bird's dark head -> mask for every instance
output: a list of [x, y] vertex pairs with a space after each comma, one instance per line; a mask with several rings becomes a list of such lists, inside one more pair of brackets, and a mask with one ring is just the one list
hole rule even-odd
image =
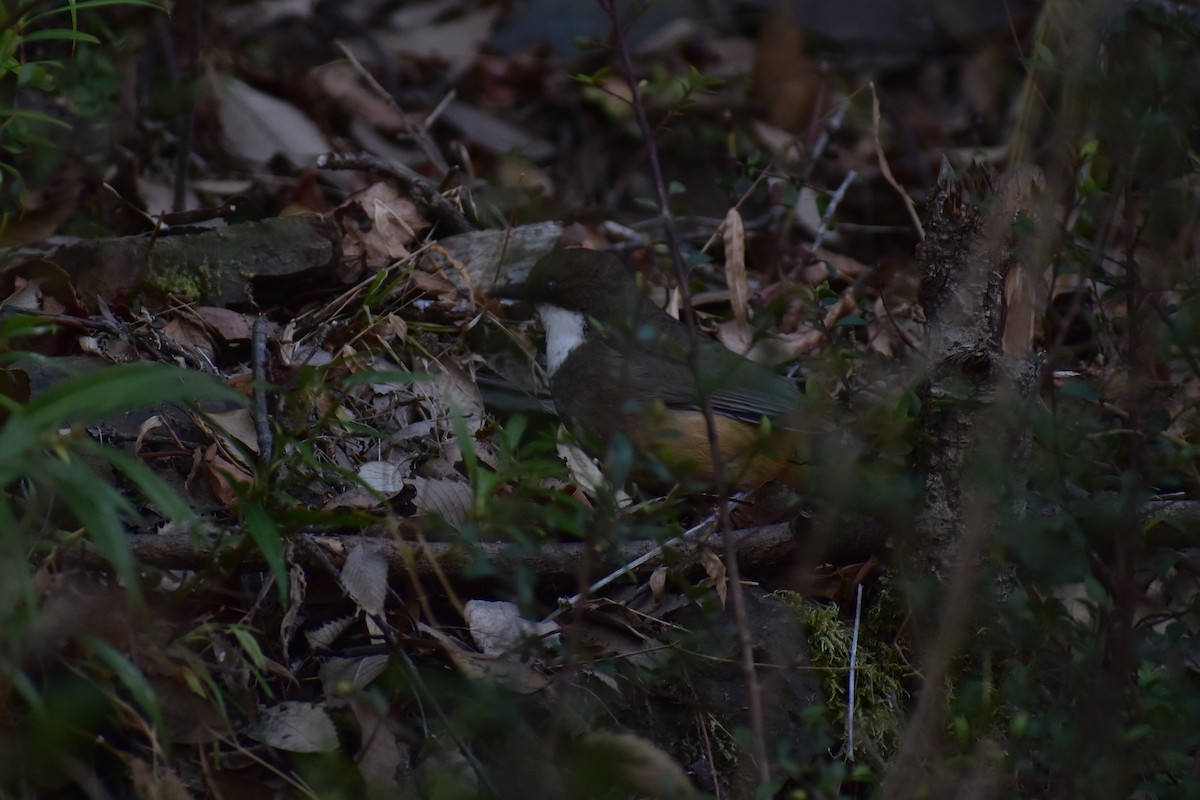
[[556, 251], [540, 259], [531, 270], [519, 291], [520, 299], [538, 305], [547, 305], [581, 313], [607, 323], [627, 321], [636, 299], [636, 284], [622, 263], [613, 255], [583, 248], [573, 248]]

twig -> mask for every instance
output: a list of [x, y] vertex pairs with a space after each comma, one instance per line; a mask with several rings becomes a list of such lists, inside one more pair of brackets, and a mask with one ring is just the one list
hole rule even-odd
[[205, 5], [203, 0], [196, 0], [193, 4], [191, 25], [187, 35], [188, 70], [186, 78], [188, 86], [185, 92], [186, 103], [179, 116], [179, 141], [176, 155], [175, 178], [172, 208], [173, 212], [182, 212], [186, 206], [188, 182], [188, 168], [193, 149], [196, 93], [193, 89], [200, 73], [201, 43]]
[[853, 625], [849, 667], [847, 703], [847, 747], [846, 760], [854, 761], [854, 713], [856, 684], [857, 652], [860, 624], [863, 587], [860, 582], [856, 588], [855, 616]]
[[[450, 577], [457, 576], [485, 560], [498, 574], [521, 568], [548, 579], [561, 579], [576, 573], [587, 552], [583, 542], [565, 542], [546, 546], [533, 554], [517, 546], [493, 542], [476, 543], [469, 548], [449, 542], [409, 543], [379, 537], [370, 540], [396, 574], [410, 574], [420, 578], [433, 577], [438, 569]], [[127, 540], [132, 555], [141, 565], [165, 569], [202, 569], [231, 549], [236, 535], [197, 538], [188, 533], [130, 536]], [[763, 566], [781, 563], [795, 548], [795, 538], [788, 522], [739, 531], [737, 539], [742, 560]], [[104, 569], [107, 562], [98, 552], [79, 543], [63, 543], [51, 557], [81, 568]], [[294, 540], [310, 540], [332, 552], [348, 552], [349, 547], [363, 541], [363, 532], [341, 535], [313, 532], [298, 532], [289, 535]], [[649, 540], [638, 540], [621, 544], [614, 553], [601, 553], [596, 557], [606, 566], [631, 561], [658, 547], [660, 543]], [[835, 553], [827, 558], [856, 558], [863, 550], [882, 547], [883, 531], [877, 531], [873, 540], [856, 546], [844, 556]], [[238, 558], [237, 569], [262, 570], [266, 563], [252, 551]], [[693, 542], [679, 543], [684, 552], [716, 544], [714, 533]], [[384, 533], [382, 529], [370, 528], [365, 533]], [[307, 558], [304, 550], [298, 557], [303, 561]]]
[[458, 208], [438, 192], [428, 180], [407, 166], [385, 160], [372, 154], [364, 153], [326, 153], [317, 159], [317, 168], [337, 170], [358, 170], [372, 173], [396, 182], [419, 205], [424, 213], [444, 228], [446, 234], [464, 233], [476, 230]]
[[828, 206], [819, 223], [811, 250], [815, 254], [821, 246], [829, 228], [829, 224], [833, 217], [849, 186], [857, 176], [856, 170], [851, 169], [847, 174], [840, 185], [831, 198]]
[[253, 392], [254, 402], [254, 418], [258, 447], [259, 463], [266, 467], [271, 463], [273, 448], [273, 436], [270, 423], [267, 392], [267, 361], [268, 357], [267, 348], [268, 329], [266, 317], [259, 315], [254, 322], [252, 333], [252, 374], [254, 382]]
[[[586, 592], [581, 592], [564, 601], [564, 607], [573, 606], [585, 597], [594, 594], [622, 576], [631, 574], [649, 562], [656, 561], [665, 551], [687, 544], [695, 543], [706, 539], [715, 529], [715, 519], [711, 516], [679, 535], [653, 548], [611, 572], [588, 586]], [[546, 619], [552, 619], [560, 613], [560, 609]]]
[[361, 63], [349, 48], [341, 41], [336, 41], [337, 45], [350, 62], [352, 66], [374, 92], [387, 103], [400, 119], [408, 134], [411, 135], [423, 153], [436, 168], [440, 176], [445, 176], [449, 169], [448, 164], [429, 135], [427, 124], [417, 127], [413, 126], [393, 95], [378, 82], [375, 78]]
[[840, 100], [826, 122], [812, 147], [803, 177], [807, 179], [825, 150], [832, 138], [832, 133], [839, 130], [849, 106], [849, 97]]
[[457, 97], [457, 89], [450, 89], [438, 104], [429, 113], [424, 121], [422, 126], [425, 131], [429, 129]]
[[[770, 783], [770, 767], [767, 755], [761, 687], [757, 679], [747, 610], [728, 507], [728, 490], [711, 399], [705, 388], [697, 385], [705, 420], [715, 476], [714, 481], [718, 499], [718, 521], [721, 532], [734, 619], [738, 631], [741, 667], [746, 683], [751, 737], [751, 755], [757, 765], [760, 784]], [[699, 336], [690, 301], [686, 269], [677, 233], [670, 213], [669, 192], [660, 163], [656, 144], [631, 59], [627, 36], [629, 21], [622, 21], [614, 0], [597, 0], [609, 20], [613, 31], [614, 50], [623, 76], [630, 90], [630, 101], [646, 150], [651, 176], [655, 186], [658, 206], [663, 217], [666, 237], [684, 307], [690, 345], [689, 360], [694, 378], [699, 376]]]
[[715, 800], [721, 800], [721, 788], [716, 769], [715, 761], [707, 728], [702, 717], [698, 716], [697, 723], [700, 730], [704, 747], [705, 755], [708, 765], [713, 787]]
[[888, 182], [900, 195], [904, 202], [920, 241], [924, 241], [925, 233], [920, 217], [911, 198], [905, 190], [899, 185], [892, 172], [883, 150], [879, 135], [879, 125], [881, 118], [880, 104], [874, 81], [869, 84], [872, 94], [873, 134], [879, 165], [882, 173]]

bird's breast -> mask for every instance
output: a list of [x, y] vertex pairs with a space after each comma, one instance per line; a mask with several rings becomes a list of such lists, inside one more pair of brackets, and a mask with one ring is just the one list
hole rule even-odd
[[556, 373], [573, 351], [583, 344], [586, 332], [586, 320], [583, 313], [548, 304], [539, 304], [536, 310], [545, 330], [547, 371], [552, 376]]

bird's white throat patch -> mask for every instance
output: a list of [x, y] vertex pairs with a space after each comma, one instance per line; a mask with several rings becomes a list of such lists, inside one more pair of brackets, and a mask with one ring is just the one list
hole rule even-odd
[[583, 343], [586, 326], [586, 319], [582, 313], [547, 304], [540, 304], [535, 308], [545, 328], [547, 368], [549, 374], [553, 375], [574, 349]]

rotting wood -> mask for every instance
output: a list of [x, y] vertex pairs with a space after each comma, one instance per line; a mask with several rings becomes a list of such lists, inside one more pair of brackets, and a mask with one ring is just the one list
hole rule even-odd
[[[482, 556], [497, 572], [523, 567], [545, 580], [573, 579], [585, 563], [586, 545], [578, 542], [543, 544], [536, 552], [506, 543], [477, 543], [467, 546], [452, 543], [434, 542], [420, 545], [377, 536], [358, 534], [301, 533], [292, 536], [303, 538], [309, 545], [329, 553], [344, 555], [353, 544], [367, 542], [386, 558], [393, 573], [409, 571], [421, 578], [434, 577], [434, 559], [445, 574], [459, 576]], [[200, 570], [206, 567], [230, 549], [232, 538], [210, 537], [195, 538], [187, 534], [135, 535], [127, 540], [135, 559], [147, 568]], [[779, 523], [736, 531], [739, 557], [752, 569], [770, 569], [786, 565], [800, 542], [791, 523]], [[657, 541], [639, 539], [593, 557], [587, 562], [594, 570], [611, 569], [630, 562], [660, 545]], [[101, 554], [82, 546], [56, 548], [53, 556], [61, 565], [97, 569], [106, 566]], [[646, 575], [665, 560], [697, 553], [701, 547], [717, 547], [721, 541], [718, 533], [678, 546], [644, 564], [641, 572]], [[880, 545], [883, 534], [874, 537], [866, 533], [853, 541], [857, 554]], [[247, 552], [239, 563], [243, 568], [260, 569], [266, 566], [258, 552]], [[306, 548], [296, 548], [303, 560]]]
[[50, 251], [45, 257], [59, 266], [71, 278], [81, 302], [94, 313], [98, 298], [107, 299], [148, 288], [188, 297], [203, 304], [220, 305], [247, 303], [251, 300], [249, 281], [254, 278], [277, 278], [334, 268], [341, 255], [340, 232], [331, 220], [318, 216], [291, 216], [172, 235], [144, 235], [86, 240]]

